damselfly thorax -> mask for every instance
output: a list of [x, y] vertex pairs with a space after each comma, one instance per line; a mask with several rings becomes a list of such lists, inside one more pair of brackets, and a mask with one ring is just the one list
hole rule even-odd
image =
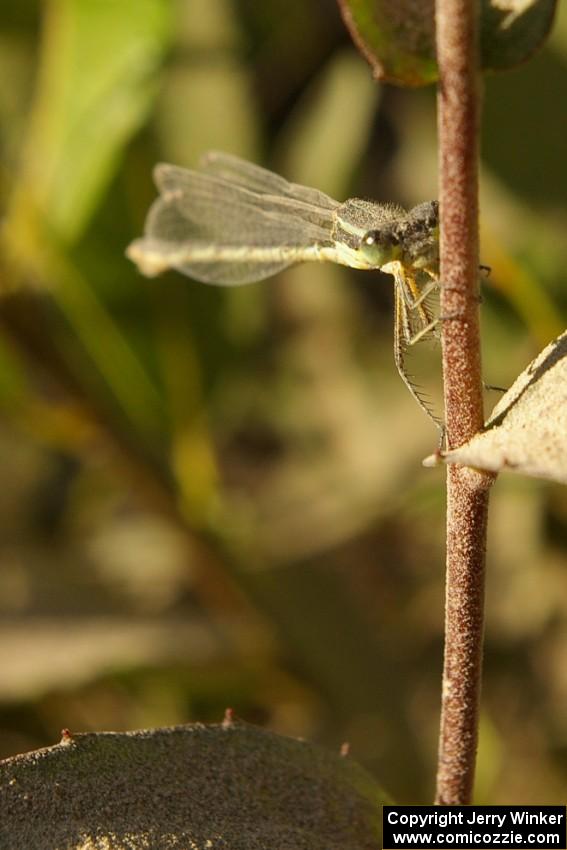
[[380, 270], [392, 274], [395, 282], [395, 313], [394, 356], [400, 375], [419, 404], [436, 423], [440, 424], [408, 375], [404, 362], [405, 349], [434, 330], [437, 323], [427, 305], [427, 297], [438, 285], [438, 207], [435, 201], [423, 203], [408, 211], [395, 204], [382, 204], [355, 198], [341, 204], [318, 190], [292, 183], [272, 172], [228, 154], [209, 152], [202, 160], [198, 170], [188, 170], [170, 165], [157, 165], [154, 176], [161, 195], [151, 207], [146, 220], [144, 237], [133, 242], [126, 252], [145, 275], [154, 276], [168, 269], [175, 269], [197, 280], [211, 284], [230, 286], [266, 279], [296, 262], [329, 261], [357, 269]]

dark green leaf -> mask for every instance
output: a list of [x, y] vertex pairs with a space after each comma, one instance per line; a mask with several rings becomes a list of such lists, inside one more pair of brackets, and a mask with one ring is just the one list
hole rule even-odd
[[[417, 3], [412, 0], [338, 0], [343, 18], [358, 48], [371, 65], [375, 78], [408, 86], [426, 85], [437, 80], [435, 52], [434, 0]], [[483, 70], [503, 70], [521, 63], [540, 47], [551, 29], [556, 5], [555, 0], [482, 0], [480, 29], [481, 35], [481, 66]]]
[[216, 726], [195, 725], [122, 734], [106, 733], [65, 736], [59, 745], [3, 761], [0, 765], [0, 846], [18, 850], [44, 850], [104, 847], [108, 850], [149, 847], [158, 850], [189, 847], [199, 850], [221, 846], [229, 850], [377, 850], [381, 845], [379, 829], [380, 805], [386, 798], [366, 773], [350, 758], [329, 753], [307, 743], [275, 735], [251, 726], [232, 722]]

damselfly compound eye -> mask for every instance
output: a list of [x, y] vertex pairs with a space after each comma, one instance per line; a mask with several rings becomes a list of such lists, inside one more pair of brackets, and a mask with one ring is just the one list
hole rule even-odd
[[371, 267], [379, 268], [399, 259], [401, 251], [400, 246], [400, 239], [391, 229], [385, 230], [373, 230], [368, 232], [363, 238], [359, 250]]

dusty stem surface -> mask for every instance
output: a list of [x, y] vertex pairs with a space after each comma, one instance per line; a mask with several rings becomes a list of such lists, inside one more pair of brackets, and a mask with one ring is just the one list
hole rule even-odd
[[[478, 134], [480, 103], [477, 51], [477, 0], [437, 0], [437, 50], [440, 76], [438, 106], [440, 152], [441, 264], [443, 335], [443, 364], [448, 447], [458, 446], [472, 436], [483, 424], [478, 295]], [[492, 477], [466, 468], [450, 467], [447, 479], [447, 561], [445, 647], [436, 803], [444, 806], [471, 803], [478, 734], [478, 717], [482, 661], [484, 577], [488, 492]]]

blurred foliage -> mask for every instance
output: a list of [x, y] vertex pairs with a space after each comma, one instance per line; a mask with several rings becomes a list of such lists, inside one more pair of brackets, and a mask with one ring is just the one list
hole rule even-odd
[[[348, 739], [355, 754], [399, 800], [427, 802], [431, 795], [438, 720], [443, 614], [443, 473], [420, 467], [438, 437], [396, 376], [392, 361], [392, 286], [387, 275], [300, 266], [268, 283], [226, 291], [170, 275], [151, 281], [140, 278], [122, 251], [140, 231], [152, 197], [151, 168], [161, 158], [189, 166], [208, 147], [237, 153], [341, 198], [355, 194], [412, 204], [436, 195], [435, 92], [381, 88], [371, 83], [368, 68], [351, 47], [333, 0], [171, 0], [26, 0], [0, 9], [0, 179], [2, 187], [0, 345], [0, 456], [4, 485], [0, 493], [0, 669], [0, 745], [3, 756], [57, 741], [60, 729], [118, 729], [220, 718], [227, 704], [248, 720], [336, 747]], [[561, 487], [503, 476], [493, 491], [489, 551], [487, 636], [478, 802], [563, 802], [567, 772], [567, 603], [565, 563], [567, 503]], [[548, 46], [522, 69], [486, 80], [482, 201], [483, 259], [493, 270], [483, 283], [484, 372], [488, 383], [506, 386], [564, 325], [567, 257], [567, 175], [564, 162], [567, 25], [562, 16]], [[412, 357], [417, 378], [437, 400], [439, 351], [424, 344]]]

